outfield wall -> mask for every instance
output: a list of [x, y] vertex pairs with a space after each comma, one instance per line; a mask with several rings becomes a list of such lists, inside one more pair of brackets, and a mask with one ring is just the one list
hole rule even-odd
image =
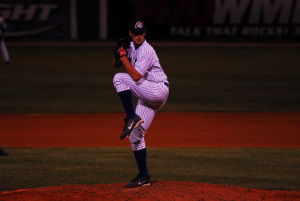
[[6, 19], [8, 27], [5, 33], [6, 37], [11, 40], [26, 40], [30, 39], [39, 40], [112, 40], [123, 36], [127, 34], [128, 23], [131, 19], [140, 18], [144, 20], [148, 26], [149, 33], [149, 37], [164, 40], [187, 40], [191, 41], [212, 40], [258, 39], [263, 40], [269, 39], [276, 40], [285, 40], [298, 41], [300, 37], [300, 0], [172, 0], [125, 0], [121, 1], [115, 0], [91, 0], [87, 1], [81, 0], [46, 0], [42, 1], [36, 0], [26, 0], [22, 1], [14, 0], [2, 0], [0, 4], [0, 12]]

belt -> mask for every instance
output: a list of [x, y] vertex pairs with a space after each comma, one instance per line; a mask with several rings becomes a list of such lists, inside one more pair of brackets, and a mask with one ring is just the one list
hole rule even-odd
[[150, 82], [159, 83], [163, 82], [165, 86], [169, 87], [169, 83], [166, 81], [160, 81], [156, 82], [158, 81], [147, 80]]

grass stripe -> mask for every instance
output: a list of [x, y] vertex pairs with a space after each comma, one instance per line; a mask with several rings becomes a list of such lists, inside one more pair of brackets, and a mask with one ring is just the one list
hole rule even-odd
[[[299, 168], [300, 160], [300, 149], [253, 148], [203, 148], [199, 149], [191, 148], [149, 148], [148, 153], [149, 158], [148, 160], [150, 172], [153, 180], [160, 181], [188, 181], [240, 186], [264, 189], [289, 189], [300, 190], [300, 172]], [[127, 182], [136, 175], [136, 167], [130, 148], [105, 148], [95, 147], [93, 148], [4, 148], [9, 156], [0, 156], [0, 191], [31, 188], [56, 185], [77, 184], [93, 184]]]

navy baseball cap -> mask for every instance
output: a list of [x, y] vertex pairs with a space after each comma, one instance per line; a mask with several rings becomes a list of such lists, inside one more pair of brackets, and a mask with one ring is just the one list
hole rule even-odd
[[147, 30], [145, 25], [143, 21], [141, 20], [133, 20], [130, 25], [129, 28], [130, 31], [136, 35], [142, 34], [146, 32]]

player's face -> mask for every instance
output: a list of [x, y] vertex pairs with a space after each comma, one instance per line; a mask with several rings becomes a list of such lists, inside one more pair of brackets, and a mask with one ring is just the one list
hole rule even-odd
[[129, 34], [131, 37], [131, 38], [135, 45], [140, 45], [144, 42], [146, 33], [140, 34], [135, 34], [131, 32], [129, 32]]

